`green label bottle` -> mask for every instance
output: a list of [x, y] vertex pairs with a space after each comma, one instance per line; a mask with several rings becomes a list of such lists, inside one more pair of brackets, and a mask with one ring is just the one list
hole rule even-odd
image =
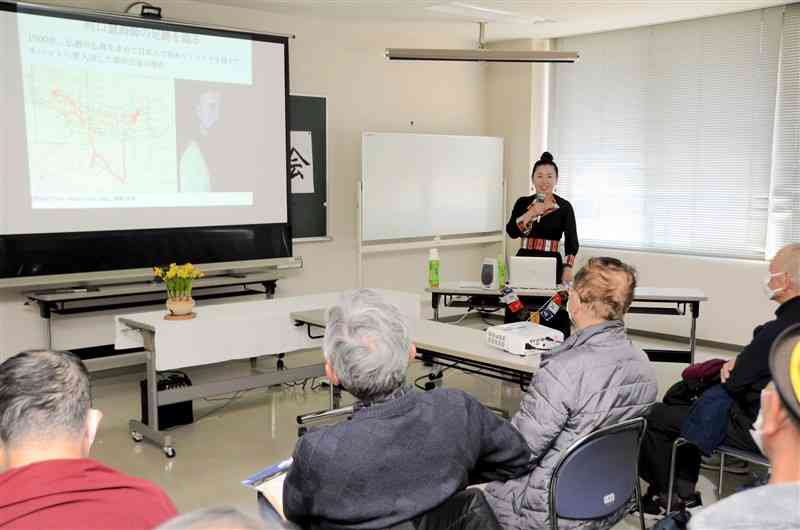
[[440, 262], [438, 249], [434, 248], [430, 250], [428, 264], [429, 287], [434, 288], [438, 288], [440, 283]]
[[505, 257], [502, 253], [498, 255], [497, 261], [498, 279], [498, 288], [501, 289], [506, 285], [506, 272]]

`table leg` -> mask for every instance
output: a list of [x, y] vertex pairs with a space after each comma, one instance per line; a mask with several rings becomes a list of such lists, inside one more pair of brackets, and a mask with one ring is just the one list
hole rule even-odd
[[148, 403], [148, 423], [145, 424], [137, 420], [130, 420], [129, 425], [130, 434], [134, 441], [139, 442], [146, 439], [158, 445], [169, 459], [174, 457], [176, 453], [170, 435], [166, 435], [159, 431], [158, 408], [158, 391], [157, 387], [158, 375], [155, 369], [155, 353], [153, 349], [153, 339], [152, 334], [145, 334], [145, 343], [148, 348], [145, 352], [146, 360], [146, 387]]
[[506, 418], [512, 417], [519, 409], [522, 397], [522, 392], [519, 385], [520, 384], [503, 381], [499, 383], [500, 395], [500, 399], [499, 408], [504, 414]]
[[437, 293], [432, 293], [432, 304], [434, 320], [437, 321], [439, 320], [439, 311], [440, 301], [441, 295]]
[[696, 325], [697, 319], [699, 315], [699, 303], [691, 303], [691, 309], [692, 315], [690, 337], [690, 364], [693, 364], [695, 361], [696, 337]]

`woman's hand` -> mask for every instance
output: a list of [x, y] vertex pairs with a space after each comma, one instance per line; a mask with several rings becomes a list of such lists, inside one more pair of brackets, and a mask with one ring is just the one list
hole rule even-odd
[[547, 208], [544, 203], [539, 202], [535, 202], [530, 205], [528, 211], [525, 215], [528, 215], [530, 219], [543, 215], [547, 210]]
[[571, 284], [573, 280], [573, 272], [572, 267], [568, 266], [563, 267], [562, 278], [562, 284]]

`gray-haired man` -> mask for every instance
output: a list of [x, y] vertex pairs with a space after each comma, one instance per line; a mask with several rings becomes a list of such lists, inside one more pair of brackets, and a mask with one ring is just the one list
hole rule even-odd
[[[374, 291], [360, 290], [346, 296], [329, 311], [324, 347], [327, 373], [332, 382], [339, 384], [361, 401], [350, 421], [311, 431], [299, 440], [294, 453], [294, 463], [284, 483], [284, 511], [287, 518], [306, 528], [387, 528], [397, 524], [417, 520], [420, 516], [441, 505], [469, 484], [519, 476], [527, 472], [530, 453], [524, 439], [511, 425], [483, 407], [478, 401], [461, 391], [450, 389], [419, 392], [405, 385], [406, 370], [415, 353], [407, 322], [396, 307], [386, 303]], [[483, 528], [490, 528], [497, 524], [487, 505], [477, 518], [483, 517]]]
[[80, 359], [68, 353], [48, 351], [22, 352], [0, 364], [0, 470], [6, 469], [0, 476], [0, 528], [8, 530], [53, 529], [59, 528], [82, 529], [150, 529], [175, 515], [175, 508], [164, 492], [149, 482], [122, 474], [88, 457], [102, 414], [92, 408], [88, 372]]

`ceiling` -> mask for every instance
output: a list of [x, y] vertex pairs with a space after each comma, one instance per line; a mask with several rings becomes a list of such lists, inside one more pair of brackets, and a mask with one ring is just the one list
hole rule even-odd
[[626, 28], [750, 10], [785, 4], [788, 0], [515, 0], [248, 0], [196, 0], [201, 2], [240, 7], [290, 15], [300, 15], [327, 18], [357, 20], [450, 22], [455, 23], [488, 21], [487, 41], [519, 38], [549, 38]]

